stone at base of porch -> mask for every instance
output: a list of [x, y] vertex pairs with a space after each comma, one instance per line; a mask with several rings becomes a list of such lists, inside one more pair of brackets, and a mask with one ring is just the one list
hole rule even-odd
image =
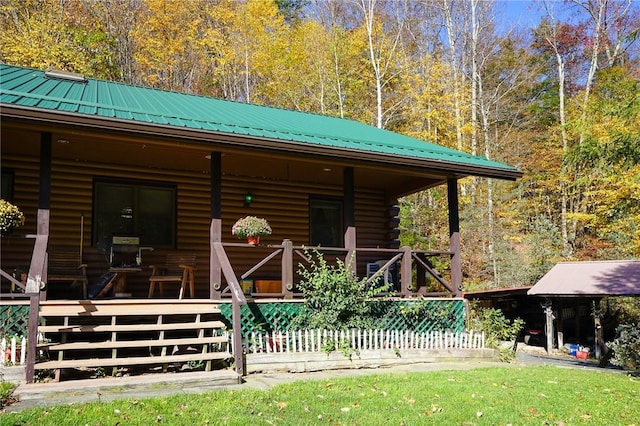
[[486, 349], [444, 349], [436, 351], [432, 350], [419, 350], [413, 349], [396, 351], [388, 349], [380, 350], [366, 350], [360, 351], [359, 355], [353, 354], [351, 360], [341, 352], [335, 351], [328, 354], [324, 353], [259, 353], [246, 355], [246, 369], [248, 374], [262, 372], [293, 372], [298, 373], [324, 370], [374, 368], [423, 363], [454, 362], [498, 361], [498, 350], [484, 348]]

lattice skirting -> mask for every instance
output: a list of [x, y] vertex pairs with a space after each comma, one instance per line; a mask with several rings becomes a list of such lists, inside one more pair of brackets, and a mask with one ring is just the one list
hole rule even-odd
[[[411, 330], [417, 333], [441, 330], [448, 330], [452, 332], [462, 332], [465, 327], [465, 305], [462, 299], [418, 299], [414, 300], [396, 300], [372, 301], [376, 327], [382, 330]], [[246, 337], [253, 332], [261, 332], [284, 331], [289, 330], [293, 320], [304, 308], [304, 304], [299, 302], [282, 302], [261, 303], [251, 302], [241, 308], [242, 321], [242, 335]], [[229, 327], [231, 327], [232, 309], [231, 303], [222, 303], [219, 308]]]

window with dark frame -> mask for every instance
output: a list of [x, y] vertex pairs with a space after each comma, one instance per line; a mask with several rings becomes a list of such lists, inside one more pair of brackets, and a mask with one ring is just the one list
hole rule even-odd
[[139, 235], [141, 244], [156, 247], [174, 248], [176, 244], [177, 203], [176, 186], [172, 184], [153, 183], [136, 181], [118, 181], [95, 179], [93, 197], [93, 218], [92, 241], [95, 246], [105, 248], [109, 247], [113, 235]]
[[342, 200], [329, 198], [311, 197], [309, 200], [309, 217], [310, 245], [314, 246], [333, 247], [344, 247], [343, 219], [343, 204]]
[[14, 174], [12, 170], [3, 169], [1, 173], [1, 177], [0, 198], [13, 203], [13, 201]]

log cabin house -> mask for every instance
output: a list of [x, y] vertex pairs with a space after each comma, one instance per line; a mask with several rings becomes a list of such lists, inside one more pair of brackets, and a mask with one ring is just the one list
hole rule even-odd
[[[42, 290], [41, 300], [67, 299], [75, 301], [87, 299], [82, 283], [47, 282], [47, 258], [54, 255], [54, 247], [76, 247], [86, 268], [89, 287], [113, 267], [111, 250], [117, 236], [132, 237], [142, 259], [132, 270], [120, 274], [115, 295], [149, 304], [150, 265], [160, 264], [172, 252], [196, 253], [194, 293], [179, 302], [192, 303], [196, 300], [218, 301], [228, 296], [243, 302], [242, 280], [275, 282], [278, 287], [267, 291], [266, 296], [290, 298], [296, 297], [296, 270], [303, 247], [313, 247], [354, 260], [350, 265], [363, 277], [372, 263], [381, 266], [380, 275], [396, 267], [394, 281], [399, 295], [419, 294], [425, 273], [437, 277], [447, 295], [460, 297], [461, 281], [457, 180], [469, 176], [514, 180], [522, 175], [514, 167], [349, 120], [91, 79], [73, 73], [49, 72], [2, 64], [0, 68], [2, 197], [22, 208], [27, 222], [12, 238], [2, 238], [2, 293], [6, 293], [12, 271], [23, 269], [28, 293]], [[398, 246], [397, 198], [440, 185], [448, 186], [450, 246], [439, 252], [422, 252]], [[274, 231], [257, 246], [246, 244], [230, 234], [235, 220], [248, 214], [266, 218]], [[177, 306], [180, 283], [166, 283], [164, 310]], [[451, 260], [446, 277], [432, 269], [429, 256], [444, 256]], [[262, 296], [254, 287], [252, 296]]]

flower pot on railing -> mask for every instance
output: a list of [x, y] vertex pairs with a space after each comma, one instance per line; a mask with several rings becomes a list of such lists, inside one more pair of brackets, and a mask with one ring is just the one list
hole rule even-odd
[[266, 236], [271, 234], [272, 230], [266, 219], [253, 216], [247, 216], [240, 219], [232, 226], [232, 234], [240, 238], [247, 238], [247, 243], [253, 245], [257, 245], [261, 236]]

